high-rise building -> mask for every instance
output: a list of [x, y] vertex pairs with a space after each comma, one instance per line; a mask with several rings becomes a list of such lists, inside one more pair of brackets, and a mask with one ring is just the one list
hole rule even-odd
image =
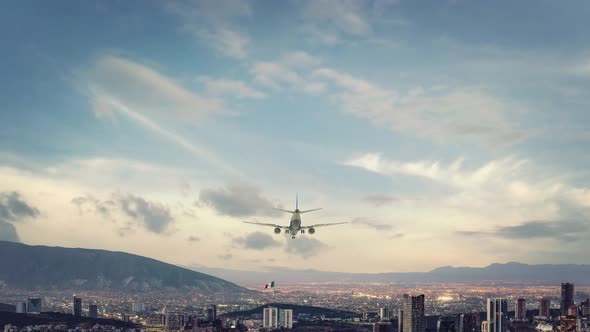
[[581, 306], [580, 310], [582, 317], [590, 318], [590, 299], [586, 299], [588, 300], [583, 301], [580, 306]]
[[459, 316], [459, 322], [457, 330], [459, 332], [476, 332], [478, 331], [480, 327], [479, 320], [479, 314], [477, 313], [465, 313], [460, 315]]
[[440, 316], [437, 322], [437, 332], [456, 332], [457, 328], [455, 324], [455, 318], [451, 316]]
[[392, 322], [375, 322], [373, 325], [373, 332], [391, 332], [393, 331], [393, 327], [391, 323]]
[[570, 306], [574, 304], [574, 285], [570, 283], [562, 283], [561, 286], [561, 304], [560, 302], [561, 315], [567, 315], [567, 311]]
[[519, 298], [516, 300], [515, 307], [515, 318], [518, 320], [522, 320], [526, 319], [526, 299], [524, 298]]
[[407, 294], [403, 294], [403, 332], [425, 332], [424, 302], [424, 295], [415, 296], [411, 296]]
[[385, 307], [381, 307], [383, 308], [380, 308], [380, 319], [383, 320], [388, 320], [390, 319], [389, 308]]
[[27, 308], [26, 308], [28, 313], [40, 313], [42, 310], [42, 299], [40, 298], [29, 298], [27, 302]]
[[483, 320], [481, 327], [481, 332], [492, 332], [491, 330], [491, 326], [490, 321], [486, 321], [488, 320], [484, 321]]
[[217, 318], [216, 305], [212, 305], [207, 311], [207, 320], [210, 322], [214, 322], [216, 319]]
[[145, 311], [145, 304], [140, 302], [136, 302], [132, 303], [132, 311], [135, 312], [139, 313]]
[[548, 317], [550, 317], [550, 299], [548, 298], [541, 298], [539, 301], [539, 316]]
[[279, 312], [279, 327], [288, 328], [286, 329], [291, 329], [293, 325], [293, 310], [291, 309], [280, 309]]
[[572, 305], [568, 308], [567, 312], [567, 316], [572, 316], [576, 317], [577, 315], [577, 307], [576, 305]]
[[75, 296], [73, 298], [73, 315], [78, 317], [82, 316], [82, 299]]
[[98, 318], [98, 314], [97, 305], [92, 304], [90, 305], [89, 306], [89, 312], [88, 316], [91, 318]]
[[266, 328], [278, 328], [278, 309], [275, 307], [268, 307], [263, 309], [263, 327]]
[[[507, 314], [508, 302], [506, 299], [496, 298], [487, 298], [487, 319], [489, 326], [490, 332], [506, 332], [507, 322]], [[483, 330], [483, 324], [482, 327]]]
[[16, 305], [16, 313], [26, 313], [27, 311], [27, 302], [23, 301], [18, 301]]
[[398, 321], [398, 332], [403, 332], [403, 311], [402, 309], [398, 309], [397, 313]]

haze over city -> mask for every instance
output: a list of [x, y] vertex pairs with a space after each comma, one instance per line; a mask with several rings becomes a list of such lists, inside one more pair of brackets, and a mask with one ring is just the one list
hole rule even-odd
[[[296, 269], [350, 272], [387, 272], [426, 271], [446, 265], [481, 267], [498, 262], [588, 264], [590, 189], [588, 148], [590, 67], [588, 2], [526, 1], [440, 1], [432, 2], [404, 1], [216, 1], [189, 2], [121, 1], [3, 2], [0, 6], [0, 37], [3, 49], [0, 68], [0, 240], [39, 245], [103, 249], [133, 253], [182, 266], [266, 271]], [[302, 217], [303, 224], [350, 222], [296, 237], [272, 234], [274, 229], [243, 224], [244, 220], [288, 225], [289, 216], [272, 208], [294, 209], [297, 192], [301, 209], [324, 208]]]

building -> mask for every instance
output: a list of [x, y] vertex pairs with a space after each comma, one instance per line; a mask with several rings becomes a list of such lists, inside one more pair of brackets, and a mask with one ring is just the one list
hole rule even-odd
[[489, 332], [506, 332], [507, 324], [508, 301], [506, 299], [496, 298], [487, 298], [487, 321], [489, 325]]
[[380, 309], [380, 315], [379, 315], [381, 320], [389, 320], [390, 318], [389, 309], [387, 307], [383, 307], [381, 308]]
[[570, 316], [576, 317], [577, 315], [577, 307], [576, 305], [572, 305], [568, 307], [567, 314], [565, 315]]
[[216, 305], [212, 305], [211, 307], [207, 309], [207, 319], [209, 322], [213, 322], [216, 320], [217, 316]]
[[567, 315], [567, 311], [570, 306], [574, 304], [574, 285], [570, 283], [562, 283], [561, 286], [561, 301], [560, 305], [561, 315]]
[[551, 316], [550, 313], [550, 299], [546, 298], [541, 298], [539, 301], [539, 316], [547, 317], [547, 318]]
[[407, 294], [403, 294], [403, 332], [425, 332], [424, 302], [424, 295], [415, 296], [411, 296]]
[[403, 332], [403, 311], [402, 309], [398, 309], [397, 313], [398, 321], [398, 332]]
[[437, 322], [437, 332], [457, 332], [455, 318], [451, 316], [440, 316]]
[[393, 330], [393, 325], [390, 323], [392, 322], [377, 322], [373, 324], [373, 332], [392, 332]]
[[581, 316], [587, 318], [589, 318], [590, 316], [590, 299], [586, 299], [588, 300], [583, 301], [580, 306], [581, 308], [580, 307]]
[[27, 302], [26, 311], [29, 313], [40, 313], [42, 310], [42, 299], [40, 298], [29, 298]]
[[16, 313], [26, 313], [27, 311], [27, 302], [23, 301], [18, 301], [16, 305]]
[[491, 332], [491, 326], [490, 322], [486, 320], [487, 321], [483, 321], [481, 327], [481, 332]]
[[73, 301], [73, 315], [78, 317], [82, 316], [82, 302], [81, 298], [76, 298], [78, 297], [74, 296]]
[[282, 327], [287, 329], [291, 329], [293, 326], [293, 310], [291, 309], [280, 309], [279, 312], [279, 327]]
[[137, 313], [141, 313], [141, 312], [145, 311], [145, 304], [140, 302], [135, 302], [133, 303], [132, 304], [132, 311]]
[[93, 318], [98, 318], [98, 314], [97, 305], [90, 304], [88, 310], [89, 308], [89, 312], [88, 317]]
[[266, 328], [278, 328], [278, 309], [275, 307], [268, 307], [263, 309], [263, 327]]
[[458, 332], [476, 332], [479, 330], [480, 326], [479, 319], [480, 321], [479, 314], [477, 313], [465, 313], [459, 315], [459, 321], [457, 329]]
[[516, 300], [515, 307], [515, 319], [520, 320], [525, 320], [526, 318], [526, 299], [524, 298], [519, 298]]

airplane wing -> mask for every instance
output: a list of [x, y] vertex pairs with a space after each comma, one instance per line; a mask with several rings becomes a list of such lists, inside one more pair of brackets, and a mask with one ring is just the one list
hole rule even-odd
[[267, 223], [262, 223], [254, 222], [242, 221], [245, 223], [259, 225], [273, 227], [277, 227], [283, 229], [287, 229], [290, 227], [286, 226], [283, 226], [275, 224]]
[[305, 229], [314, 228], [319, 227], [328, 226], [344, 224], [346, 224], [349, 222], [338, 222], [340, 223], [336, 223], [318, 224], [306, 226], [303, 226], [300, 228]]

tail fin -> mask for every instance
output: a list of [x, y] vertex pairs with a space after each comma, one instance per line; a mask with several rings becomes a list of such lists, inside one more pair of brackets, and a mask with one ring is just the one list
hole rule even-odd
[[298, 191], [296, 194], [296, 210], [298, 210]]

